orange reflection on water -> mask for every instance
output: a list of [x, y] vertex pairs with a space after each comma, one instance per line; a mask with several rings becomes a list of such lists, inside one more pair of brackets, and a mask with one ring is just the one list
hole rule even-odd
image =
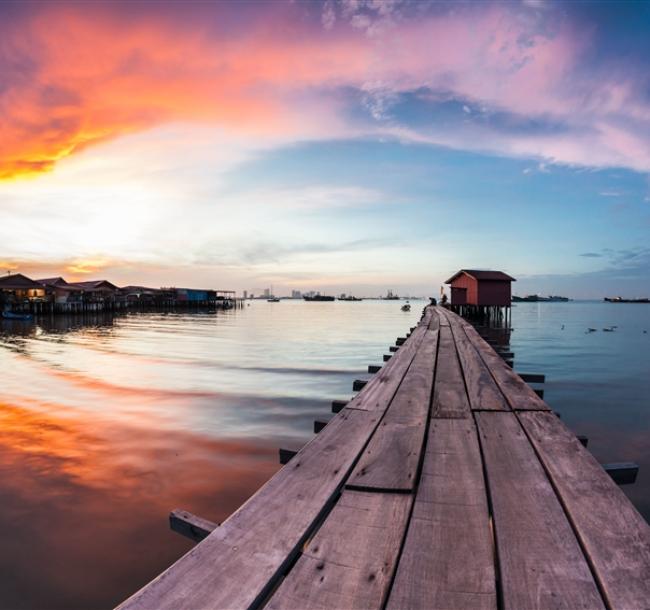
[[64, 416], [30, 409], [16, 404], [0, 403], [0, 476], [3, 482], [3, 500], [0, 504], [0, 534], [5, 549], [0, 556], [0, 571], [3, 575], [3, 606], [10, 608], [108, 608], [120, 602], [187, 550], [190, 545], [168, 529], [167, 514], [172, 508], [182, 507], [215, 521], [222, 521], [277, 470], [276, 448], [244, 440], [217, 440], [186, 432], [164, 431], [120, 423], [67, 409]]

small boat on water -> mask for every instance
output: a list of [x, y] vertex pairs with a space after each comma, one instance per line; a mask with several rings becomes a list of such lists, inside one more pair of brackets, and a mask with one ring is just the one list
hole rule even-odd
[[349, 295], [351, 296], [342, 296], [337, 299], [340, 301], [350, 301], [355, 302], [362, 301], [362, 299]]
[[16, 320], [29, 321], [33, 319], [32, 314], [24, 313], [17, 313], [9, 311], [2, 311], [2, 318], [12, 320]]
[[304, 295], [303, 297], [305, 301], [312, 302], [335, 301], [335, 296], [321, 295], [308, 296]]
[[410, 311], [411, 307], [410, 304], [407, 303], [401, 307], [401, 310], [406, 312]]
[[267, 299], [267, 302], [272, 303], [280, 302], [280, 299], [276, 297], [271, 298]]

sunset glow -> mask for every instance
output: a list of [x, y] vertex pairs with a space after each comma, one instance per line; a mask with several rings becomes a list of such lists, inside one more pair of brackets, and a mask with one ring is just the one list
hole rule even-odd
[[[389, 286], [426, 294], [458, 266], [505, 267], [522, 280], [521, 289], [559, 291], [575, 285], [578, 296], [600, 296], [602, 282], [618, 292], [640, 274], [648, 283], [647, 231], [650, 226], [650, 103], [647, 65], [649, 16], [647, 4], [521, 2], [451, 3], [355, 0], [317, 2], [2, 3], [0, 13], [0, 268], [38, 275], [106, 276], [119, 283], [196, 284], [258, 291], [267, 286], [356, 290], [375, 295]], [[448, 250], [460, 238], [467, 245], [461, 261]], [[508, 234], [507, 253], [491, 236]], [[457, 217], [473, 218], [458, 235]]]

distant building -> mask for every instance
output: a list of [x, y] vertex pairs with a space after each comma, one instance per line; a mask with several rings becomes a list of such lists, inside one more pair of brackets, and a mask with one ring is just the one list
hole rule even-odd
[[248, 293], [247, 290], [243, 290], [243, 298], [245, 301], [248, 297]]
[[451, 306], [501, 307], [511, 307], [511, 282], [517, 281], [510, 276], [499, 271], [475, 270], [461, 269], [444, 283], [451, 285]]
[[57, 277], [53, 278], [47, 278], [36, 280], [45, 286], [47, 293], [57, 308], [61, 307], [66, 311], [75, 309], [81, 306], [83, 300], [84, 288], [70, 284], [63, 277]]
[[83, 298], [85, 303], [108, 303], [115, 302], [119, 292], [119, 288], [107, 280], [90, 280], [92, 281], [75, 282], [69, 283], [68, 286], [78, 287], [83, 289]]
[[265, 288], [263, 294], [264, 298], [269, 298], [271, 295], [270, 290], [269, 288]]
[[301, 299], [302, 297], [301, 291], [297, 290], [292, 290], [291, 294], [291, 298], [294, 299]]
[[46, 289], [44, 285], [25, 276], [19, 273], [17, 274], [6, 275], [0, 277], [0, 300], [5, 304], [17, 304], [19, 303], [45, 299], [46, 295]]

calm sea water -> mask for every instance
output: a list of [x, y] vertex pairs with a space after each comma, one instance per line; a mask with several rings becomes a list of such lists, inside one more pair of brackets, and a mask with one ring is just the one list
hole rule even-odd
[[[256, 301], [243, 309], [213, 314], [149, 314], [87, 318], [56, 318], [34, 324], [0, 321], [0, 540], [0, 605], [5, 608], [109, 608], [123, 600], [191, 547], [190, 543], [168, 529], [167, 513], [178, 506], [220, 523], [278, 469], [277, 447], [298, 448], [311, 437], [312, 420], [328, 416], [331, 399], [350, 397], [352, 380], [365, 375], [368, 363], [381, 364], [382, 353], [417, 320], [423, 303], [414, 303], [413, 312], [403, 313], [398, 302], [321, 303]], [[576, 433], [590, 436], [589, 447], [600, 461], [637, 461], [642, 468], [636, 485], [623, 488], [648, 520], [650, 513], [650, 306], [576, 302], [568, 303], [519, 304], [513, 311], [512, 345], [516, 370], [547, 374], [546, 399]], [[612, 334], [600, 330], [613, 325], [619, 326]], [[586, 327], [598, 328], [597, 333], [585, 334]]]

